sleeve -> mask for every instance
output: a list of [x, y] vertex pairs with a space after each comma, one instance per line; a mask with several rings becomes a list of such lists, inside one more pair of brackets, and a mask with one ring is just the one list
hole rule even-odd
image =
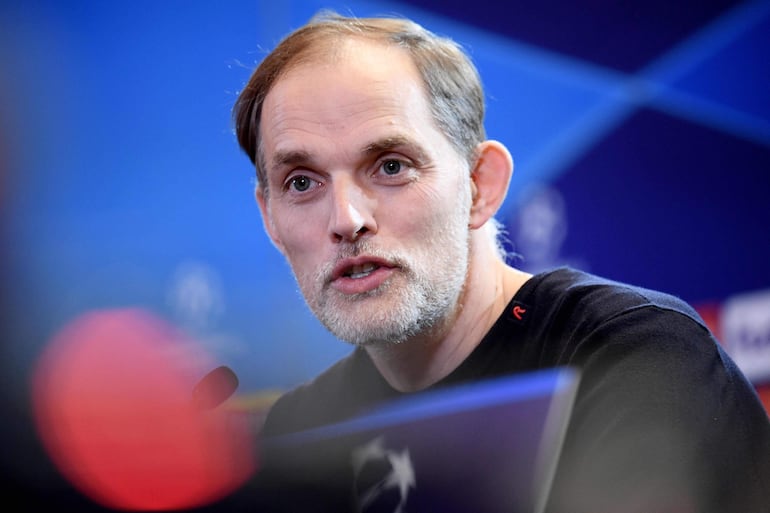
[[770, 421], [753, 388], [703, 325], [679, 312], [656, 307], [645, 307], [628, 311], [602, 324], [583, 337], [574, 352], [574, 359], [581, 362], [581, 382], [552, 489], [548, 513], [709, 512], [770, 512], [767, 492], [770, 481]]

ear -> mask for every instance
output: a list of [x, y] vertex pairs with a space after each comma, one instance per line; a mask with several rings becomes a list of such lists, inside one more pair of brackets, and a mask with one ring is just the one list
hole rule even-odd
[[274, 245], [281, 253], [285, 255], [284, 247], [278, 235], [269, 212], [267, 203], [268, 199], [262, 187], [258, 186], [255, 190], [255, 197], [261, 213], [263, 222], [264, 228]]
[[495, 215], [505, 199], [513, 171], [513, 160], [507, 149], [501, 142], [489, 140], [479, 144], [477, 149], [478, 157], [471, 173], [472, 203], [470, 214], [469, 226], [474, 229], [481, 227], [485, 222]]

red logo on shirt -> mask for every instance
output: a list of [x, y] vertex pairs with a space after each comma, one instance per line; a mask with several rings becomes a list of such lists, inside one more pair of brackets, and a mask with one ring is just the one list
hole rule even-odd
[[520, 321], [523, 319], [523, 315], [525, 314], [527, 310], [518, 305], [515, 305], [512, 310], [512, 312], [515, 318]]

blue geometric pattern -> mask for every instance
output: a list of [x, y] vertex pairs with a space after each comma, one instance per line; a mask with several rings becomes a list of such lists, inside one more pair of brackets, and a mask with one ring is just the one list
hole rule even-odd
[[[487, 91], [487, 135], [508, 145], [517, 166], [499, 218], [506, 225], [515, 264], [530, 271], [562, 264], [677, 295], [696, 305], [729, 304], [730, 329], [756, 365], [770, 350], [770, 285], [770, 1], [737, 2], [733, 0], [619, 2], [615, 0], [506, 2], [498, 0], [410, 0], [386, 2], [357, 0], [236, 0], [220, 3], [179, 0], [115, 2], [96, 0], [0, 1], [0, 324], [2, 328], [0, 410], [3, 414], [0, 478], [21, 495], [28, 494], [46, 510], [66, 494], [65, 485], [43, 454], [29, 418], [30, 374], [39, 354], [66, 323], [92, 310], [139, 306], [189, 334], [219, 364], [230, 366], [240, 378], [239, 394], [286, 388], [312, 377], [351, 349], [328, 334], [308, 311], [285, 262], [268, 240], [253, 195], [254, 171], [238, 147], [232, 130], [231, 107], [255, 66], [280, 38], [324, 7], [355, 15], [402, 14], [462, 43], [477, 64]], [[96, 507], [77, 496], [72, 510], [93, 512]]]
[[[287, 386], [311, 376], [349, 350], [320, 327], [303, 303], [285, 263], [264, 234], [253, 196], [254, 174], [235, 142], [230, 117], [232, 103], [256, 63], [284, 34], [325, 6], [356, 15], [403, 14], [463, 44], [478, 65], [487, 91], [487, 133], [509, 146], [517, 167], [501, 214], [524, 269], [566, 262], [615, 278], [672, 292], [694, 302], [721, 300], [733, 294], [770, 287], [767, 195], [770, 190], [770, 2], [645, 3], [634, 11], [601, 1], [593, 3], [594, 13], [567, 0], [517, 5], [481, 0], [473, 5], [441, 1], [391, 2], [348, 1], [232, 2], [223, 7], [187, 2], [80, 2], [69, 5], [51, 0], [0, 6], [0, 97], [7, 113], [2, 128], [13, 154], [7, 158], [7, 264], [18, 308], [37, 307], [33, 325], [24, 327], [34, 342], [8, 345], [8, 353], [24, 370], [48, 337], [73, 317], [89, 309], [141, 305], [194, 332], [218, 358], [242, 377], [242, 390]], [[531, 225], [532, 213], [551, 225]], [[522, 214], [533, 196], [541, 202]]]

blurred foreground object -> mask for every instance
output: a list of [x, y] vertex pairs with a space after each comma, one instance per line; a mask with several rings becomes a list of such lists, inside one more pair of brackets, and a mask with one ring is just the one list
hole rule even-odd
[[[107, 507], [125, 510], [165, 510], [198, 507], [215, 501], [234, 491], [254, 473], [257, 464], [252, 432], [245, 417], [210, 402], [204, 409], [194, 395], [200, 395], [205, 379], [199, 382], [203, 364], [200, 349], [171, 326], [146, 311], [134, 309], [88, 312], [65, 326], [53, 339], [41, 357], [33, 377], [33, 400], [36, 426], [46, 449], [56, 466], [75, 487], [91, 499]], [[209, 374], [223, 375], [219, 368]]]

